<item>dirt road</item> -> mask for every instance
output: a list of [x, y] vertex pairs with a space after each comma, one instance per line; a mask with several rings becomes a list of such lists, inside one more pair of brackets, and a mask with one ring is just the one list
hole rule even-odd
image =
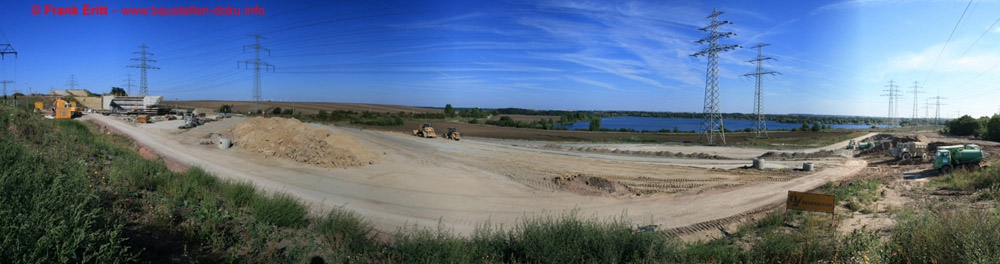
[[[579, 209], [581, 216], [607, 218], [625, 215], [636, 224], [655, 224], [663, 228], [677, 228], [745, 213], [783, 201], [788, 190], [804, 191], [817, 187], [827, 182], [854, 175], [867, 165], [863, 160], [834, 157], [813, 160], [818, 171], [804, 172], [781, 168], [800, 166], [802, 161], [774, 162], [773, 168], [762, 171], [734, 168], [736, 164], [749, 164], [747, 149], [711, 146], [710, 151], [742, 159], [708, 159], [637, 157], [625, 155], [585, 153], [528, 146], [537, 143], [499, 140], [464, 140], [424, 139], [396, 132], [366, 130], [311, 124], [315, 127], [349, 135], [379, 155], [373, 165], [345, 168], [322, 168], [280, 159], [268, 158], [237, 148], [223, 150], [197, 142], [222, 133], [241, 119], [231, 118], [188, 130], [179, 130], [170, 121], [154, 124], [134, 125], [113, 117], [86, 115], [83, 120], [92, 120], [129, 136], [161, 156], [191, 166], [198, 166], [222, 178], [252, 181], [264, 190], [292, 193], [311, 205], [316, 212], [324, 212], [335, 206], [343, 206], [364, 215], [379, 229], [390, 232], [407, 225], [434, 227], [439, 223], [461, 234], [470, 234], [477, 226], [487, 223], [511, 226], [520, 220], [537, 214], [549, 215]], [[629, 147], [658, 147], [634, 145]]]

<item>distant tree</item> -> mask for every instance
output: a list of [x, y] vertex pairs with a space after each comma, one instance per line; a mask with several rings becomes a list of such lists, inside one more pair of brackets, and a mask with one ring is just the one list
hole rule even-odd
[[678, 127], [678, 126], [675, 125], [672, 132], [675, 133], [679, 133], [680, 131]]
[[293, 109], [285, 109], [280, 113], [283, 115], [293, 115]]
[[468, 121], [469, 124], [478, 124], [478, 119], [470, 119], [472, 120]]
[[232, 111], [232, 105], [222, 105], [219, 110], [220, 113], [231, 113]]
[[451, 104], [446, 104], [445, 108], [444, 109], [444, 113], [446, 117], [450, 117], [454, 116], [454, 109]]
[[811, 130], [810, 129], [810, 127], [808, 123], [803, 123], [800, 130], [805, 131]]
[[986, 132], [984, 138], [987, 140], [1000, 142], [1000, 115], [996, 114], [991, 117], [987, 123], [986, 128]]
[[977, 120], [968, 115], [965, 115], [957, 119], [952, 120], [947, 123], [947, 127], [950, 133], [957, 136], [966, 136], [975, 135], [976, 131], [980, 129], [981, 125]]
[[276, 107], [272, 110], [272, 114], [275, 115], [281, 115], [282, 113], [282, 109], [280, 107]]
[[127, 96], [127, 94], [123, 88], [117, 87], [112, 87], [111, 90], [110, 94], [112, 95], [119, 96]]
[[819, 123], [813, 123], [811, 127], [811, 131], [816, 132], [823, 130]]
[[322, 120], [326, 120], [329, 116], [329, 114], [324, 110], [319, 110], [316, 116], [318, 119]]
[[18, 92], [14, 93], [13, 95], [15, 98], [20, 97], [26, 96], [22, 93]]
[[590, 131], [599, 131], [601, 128], [601, 119], [599, 118], [595, 118], [590, 121], [589, 128]]

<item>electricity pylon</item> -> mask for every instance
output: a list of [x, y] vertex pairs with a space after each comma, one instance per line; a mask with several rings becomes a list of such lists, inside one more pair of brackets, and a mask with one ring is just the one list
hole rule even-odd
[[762, 47], [770, 45], [768, 44], [760, 43], [752, 47], [758, 48], [758, 56], [754, 59], [746, 62], [756, 63], [756, 71], [752, 73], [744, 74], [744, 76], [755, 76], [756, 78], [754, 110], [756, 117], [756, 125], [755, 136], [756, 138], [767, 137], [767, 130], [764, 116], [762, 112], [762, 79], [764, 75], [768, 75], [781, 74], [775, 71], [765, 71], [763, 67], [763, 61], [768, 60], [774, 60], [770, 57], [764, 57], [762, 54]]
[[723, 145], [725, 144], [724, 125], [719, 109], [718, 65], [719, 57], [718, 52], [733, 50], [740, 47], [739, 45], [729, 44], [720, 44], [718, 40], [722, 38], [729, 38], [736, 34], [732, 32], [721, 32], [717, 29], [722, 25], [733, 24], [729, 21], [725, 20], [719, 21], [718, 16], [724, 13], [713, 9], [713, 13], [706, 18], [711, 19], [711, 25], [698, 29], [710, 33], [707, 37], [701, 39], [695, 42], [702, 44], [706, 44], [709, 46], [691, 56], [695, 57], [702, 56], [707, 56], [706, 84], [703, 114], [704, 112], [704, 119], [701, 125], [701, 129], [708, 141], [708, 144], [715, 144], [715, 138], [718, 133]]
[[260, 43], [260, 39], [265, 38], [258, 34], [252, 34], [248, 35], [255, 38], [255, 43], [251, 45], [244, 45], [244, 53], [247, 47], [253, 48], [255, 53], [255, 59], [251, 60], [245, 60], [238, 62], [247, 65], [254, 64], [254, 83], [252, 103], [252, 110], [256, 112], [261, 109], [261, 103], [260, 74], [261, 66], [264, 66], [266, 71], [268, 67], [272, 69], [275, 67], [268, 62], [261, 61], [260, 56], [260, 50], [266, 50], [270, 56], [270, 50], [261, 46]]
[[889, 118], [890, 127], [898, 124], [897, 116], [898, 104], [897, 102], [899, 97], [901, 97], [900, 91], [897, 85], [895, 85], [893, 80], [890, 80], [890, 84], [886, 85], [887, 89], [883, 90], [888, 93], [881, 96], [887, 96], [889, 99], [888, 120]]
[[140, 68], [140, 87], [139, 96], [143, 97], [148, 95], [147, 76], [147, 69], [158, 69], [160, 68], [148, 64], [156, 61], [147, 57], [154, 55], [151, 53], [145, 50], [149, 47], [144, 44], [139, 46], [142, 50], [138, 52], [134, 52], [134, 54], [139, 54], [142, 56], [139, 58], [133, 58], [132, 61], [138, 61], [141, 63], [137, 65], [131, 65], [127, 67], [134, 68]]

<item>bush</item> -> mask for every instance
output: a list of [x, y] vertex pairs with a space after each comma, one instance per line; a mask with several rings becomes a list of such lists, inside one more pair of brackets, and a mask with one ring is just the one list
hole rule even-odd
[[976, 132], [980, 129], [981, 125], [979, 121], [975, 119], [968, 115], [965, 115], [959, 118], [949, 121], [947, 124], [948, 129], [951, 134], [958, 136], [969, 136], [976, 135]]

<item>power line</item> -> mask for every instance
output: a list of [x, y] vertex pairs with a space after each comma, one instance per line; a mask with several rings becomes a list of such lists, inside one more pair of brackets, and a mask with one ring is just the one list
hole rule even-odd
[[942, 48], [939, 54], [935, 60], [934, 64], [932, 64], [932, 67], [928, 74], [925, 78], [924, 82], [926, 83], [929, 78], [931, 74], [934, 70], [940, 59], [940, 58], [949, 44], [955, 32], [963, 20], [966, 13], [973, 2], [973, 0], [970, 0], [959, 19], [956, 23], [945, 44]]
[[149, 47], [144, 44], [140, 46], [141, 50], [140, 52], [134, 52], [134, 54], [139, 54], [142, 56], [139, 58], [133, 58], [132, 61], [138, 61], [141, 63], [138, 65], [131, 65], [127, 67], [134, 68], [140, 68], [140, 87], [139, 96], [143, 96], [143, 97], [148, 95], [147, 76], [147, 69], [161, 69], [158, 67], [147, 64], [156, 61], [147, 57], [154, 55], [151, 53], [145, 50]]
[[756, 124], [755, 137], [760, 138], [762, 135], [767, 138], [767, 130], [763, 113], [762, 112], [762, 79], [764, 75], [768, 75], [781, 74], [775, 71], [765, 71], [763, 67], [763, 61], [768, 60], [774, 60], [770, 57], [764, 57], [762, 54], [762, 47], [770, 45], [768, 44], [760, 43], [752, 47], [758, 48], [758, 56], [754, 59], [746, 62], [756, 63], [756, 71], [752, 73], [744, 74], [744, 76], [756, 76], [755, 95], [754, 110], [756, 117]]
[[726, 20], [719, 21], [718, 16], [724, 13], [716, 10], [707, 18], [711, 19], [711, 25], [698, 29], [709, 33], [710, 35], [695, 42], [702, 44], [708, 43], [708, 47], [690, 56], [696, 57], [704, 55], [708, 57], [707, 63], [705, 95], [704, 102], [704, 119], [701, 125], [701, 129], [707, 139], [709, 144], [715, 144], [716, 133], [721, 138], [722, 144], [726, 144], [725, 139], [723, 121], [719, 110], [718, 63], [719, 58], [718, 53], [725, 51], [733, 50], [740, 47], [739, 45], [729, 44], [719, 44], [718, 39], [731, 37], [736, 34], [732, 32], [719, 32], [718, 27], [732, 23]]
[[268, 68], [274, 69], [274, 66], [266, 62], [260, 60], [260, 51], [264, 50], [268, 51], [268, 55], [270, 55], [270, 50], [262, 47], [260, 44], [260, 39], [265, 38], [258, 34], [251, 34], [248, 36], [255, 37], [255, 43], [251, 45], [244, 45], [244, 52], [247, 47], [254, 48], [255, 59], [251, 60], [246, 60], [238, 62], [246, 65], [253, 64], [254, 66], [254, 84], [252, 102], [253, 111], [259, 111], [261, 108], [261, 103], [260, 74], [261, 66], [265, 66], [265, 70]]

